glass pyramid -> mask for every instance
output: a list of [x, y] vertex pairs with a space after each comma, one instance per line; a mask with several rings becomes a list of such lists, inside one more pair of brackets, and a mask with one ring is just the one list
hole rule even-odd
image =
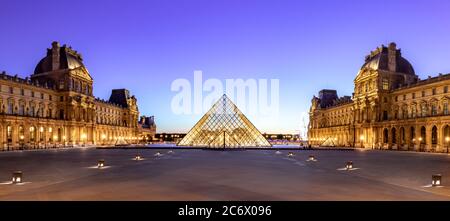
[[271, 145], [249, 120], [245, 116], [228, 97], [224, 94], [212, 107], [194, 126], [187, 134], [177, 145], [180, 146], [206, 147], [215, 148], [234, 148], [257, 147], [270, 147]]

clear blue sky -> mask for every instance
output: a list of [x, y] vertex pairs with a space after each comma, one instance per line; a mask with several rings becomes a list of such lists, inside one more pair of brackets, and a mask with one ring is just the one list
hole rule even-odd
[[94, 95], [107, 99], [112, 88], [127, 88], [137, 96], [141, 114], [155, 115], [159, 132], [185, 132], [199, 119], [200, 115], [185, 116], [171, 114], [170, 102], [175, 93], [170, 90], [170, 83], [177, 78], [193, 79], [193, 70], [202, 70], [205, 78], [276, 78], [280, 80], [280, 117], [278, 122], [265, 122], [258, 119], [251, 119], [262, 132], [281, 132], [296, 133], [300, 129], [302, 118], [309, 108], [311, 97], [323, 88], [333, 88], [338, 90], [339, 95], [351, 95], [353, 88], [353, 80], [363, 62], [365, 55], [380, 45], [395, 41], [405, 57], [411, 62], [420, 78], [450, 72], [450, 1], [418, 1], [380, 0], [376, 1], [348, 0], [334, 1], [312, 0], [308, 1], [258, 0], [195, 0], [173, 1], [169, 0], [147, 1], [118, 0], [114, 1], [41, 1], [1, 0], [0, 5], [0, 69], [24, 77], [32, 73], [36, 64], [45, 54], [52, 41], [70, 45], [84, 55], [84, 62], [94, 79]]

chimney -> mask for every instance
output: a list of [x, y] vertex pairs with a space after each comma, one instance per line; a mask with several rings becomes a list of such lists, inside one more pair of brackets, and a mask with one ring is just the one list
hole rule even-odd
[[396, 71], [396, 63], [397, 51], [396, 44], [393, 42], [391, 42], [388, 47], [388, 70], [394, 72]]
[[52, 42], [52, 69], [53, 71], [61, 69], [60, 68], [60, 46], [58, 42], [57, 41], [53, 41], [55, 42]]

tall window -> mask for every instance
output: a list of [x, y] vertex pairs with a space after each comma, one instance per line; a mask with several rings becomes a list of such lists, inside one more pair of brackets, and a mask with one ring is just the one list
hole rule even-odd
[[34, 142], [36, 138], [36, 134], [35, 127], [33, 126], [29, 128], [30, 132], [30, 141], [33, 142]]
[[41, 127], [39, 129], [39, 139], [42, 143], [44, 140], [44, 129], [45, 128]]
[[443, 105], [443, 113], [444, 115], [448, 115], [449, 113], [448, 106], [448, 102], [445, 102]]
[[432, 90], [432, 95], [436, 95], [436, 89], [434, 87]]
[[24, 140], [24, 130], [23, 126], [19, 126], [19, 132], [18, 130], [19, 134], [19, 140], [22, 141]]
[[422, 91], [422, 97], [425, 97], [425, 91]]
[[444, 89], [444, 93], [448, 93], [448, 86], [445, 86]]
[[14, 112], [14, 107], [13, 102], [9, 101], [11, 102], [8, 102], [8, 108], [7, 113], [9, 114], [13, 114]]
[[25, 110], [24, 112], [25, 107], [24, 104], [20, 104], [19, 107], [19, 115], [25, 115]]
[[423, 117], [427, 116], [427, 108], [426, 104], [422, 104], [421, 107], [421, 116]]
[[49, 134], [49, 138], [48, 141], [51, 142], [52, 142], [53, 136], [53, 131], [51, 127], [49, 127], [48, 130]]
[[435, 115], [437, 115], [437, 105], [436, 104], [432, 104], [432, 113], [433, 117]]
[[59, 90], [64, 89], [64, 80], [60, 80], [59, 85], [59, 89], [61, 89]]
[[416, 106], [413, 106], [411, 110], [412, 119], [413, 118], [417, 117], [416, 116]]
[[382, 81], [382, 86], [383, 90], [389, 90], [389, 80], [385, 78], [383, 78]]
[[29, 113], [30, 116], [34, 116], [35, 112], [35, 108], [34, 105], [31, 105]]
[[13, 134], [12, 126], [7, 126], [7, 140], [8, 142], [12, 142], [12, 132]]

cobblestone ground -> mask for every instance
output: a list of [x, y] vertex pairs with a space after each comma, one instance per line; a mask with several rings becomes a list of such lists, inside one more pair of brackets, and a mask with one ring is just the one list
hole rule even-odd
[[[295, 156], [287, 157], [288, 150], [283, 150], [277, 154], [275, 150], [220, 151], [202, 150], [176, 150], [171, 154], [166, 150], [147, 149], [143, 150], [103, 150], [91, 148], [78, 149], [13, 152], [0, 152], [0, 200], [7, 200], [450, 200], [450, 174], [450, 156], [443, 154], [388, 151], [341, 151], [323, 150], [309, 151], [303, 150], [293, 151]], [[11, 173], [16, 170], [23, 171], [24, 185], [10, 185]], [[442, 173], [444, 187], [429, 187], [433, 173]], [[350, 171], [340, 170], [348, 160], [353, 161], [355, 169]], [[106, 159], [106, 168], [99, 170], [96, 166], [98, 159]], [[145, 159], [137, 162], [132, 158], [138, 153]], [[311, 154], [315, 155], [317, 162], [306, 161]], [[162, 156], [154, 156], [158, 150]]]

